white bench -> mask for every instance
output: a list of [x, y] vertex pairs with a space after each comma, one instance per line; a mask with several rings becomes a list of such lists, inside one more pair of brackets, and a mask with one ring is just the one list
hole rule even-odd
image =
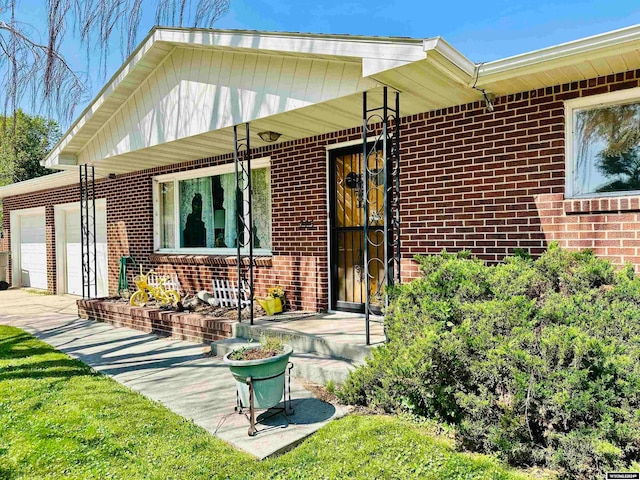
[[[238, 307], [238, 286], [236, 282], [227, 280], [217, 279], [213, 279], [212, 286], [213, 298], [217, 301], [219, 306], [224, 307]], [[249, 290], [247, 284], [243, 282], [241, 303], [243, 308], [250, 304]]]

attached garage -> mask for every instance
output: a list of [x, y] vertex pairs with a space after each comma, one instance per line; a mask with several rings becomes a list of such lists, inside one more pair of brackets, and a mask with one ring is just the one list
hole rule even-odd
[[17, 286], [30, 287], [40, 289], [47, 289], [46, 225], [44, 207], [35, 209], [23, 210], [11, 212], [11, 219], [12, 243], [11, 247], [12, 263], [12, 283]]
[[[59, 205], [54, 207], [55, 213], [56, 235], [57, 292], [78, 295], [82, 295], [82, 253], [79, 203]], [[104, 199], [96, 201], [96, 258], [98, 289], [98, 296], [107, 296], [108, 292], [106, 215], [106, 203]]]

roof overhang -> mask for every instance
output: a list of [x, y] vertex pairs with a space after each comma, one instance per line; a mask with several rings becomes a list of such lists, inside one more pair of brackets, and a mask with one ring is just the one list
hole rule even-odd
[[73, 171], [68, 171], [60, 172], [0, 187], [0, 199], [18, 195], [26, 194], [34, 192], [52, 189], [79, 183], [79, 174], [77, 168]]
[[[402, 116], [477, 99], [479, 95], [467, 87], [476, 66], [439, 37], [427, 40], [391, 37], [372, 37], [190, 29], [154, 28], [71, 127], [43, 163], [48, 167], [58, 169], [75, 169], [78, 164], [92, 163], [99, 174], [118, 173], [227, 153], [233, 150], [233, 125], [251, 121], [253, 132], [272, 130], [283, 133], [280, 142], [322, 134], [360, 125], [362, 91], [374, 91], [386, 85], [403, 93]], [[163, 62], [171, 63], [171, 57], [187, 51], [194, 51], [193, 57], [222, 51], [224, 55], [270, 56], [286, 60], [294, 58], [302, 62], [328, 62], [332, 65], [344, 65], [335, 69], [341, 75], [340, 68], [357, 68], [357, 78], [342, 78], [343, 83], [356, 82], [351, 90], [340, 88], [335, 93], [295, 102], [294, 107], [231, 118], [226, 122], [176, 135], [154, 143], [134, 145], [129, 141], [94, 152], [91, 144], [102, 140], [108, 123], [121, 113], [127, 102], [136, 95], [147, 78], [163, 67]], [[308, 88], [331, 89], [319, 84], [311, 70]], [[257, 137], [251, 141], [256, 146], [265, 145]]]
[[[627, 28], [483, 64], [474, 64], [441, 38], [419, 39], [285, 33], [164, 28], [154, 28], [79, 117], [43, 163], [50, 168], [75, 170], [78, 164], [87, 163], [95, 165], [97, 174], [121, 173], [227, 153], [233, 151], [233, 125], [250, 121], [252, 132], [271, 130], [282, 133], [280, 143], [362, 125], [362, 91], [375, 92], [386, 86], [401, 92], [401, 116], [468, 103], [482, 98], [476, 87], [501, 96], [640, 68], [640, 25]], [[215, 51], [224, 55], [264, 56], [283, 61], [293, 58], [300, 62], [324, 62], [351, 71], [352, 90], [343, 89], [332, 94], [295, 98], [293, 103], [282, 109], [255, 109], [254, 114], [236, 115], [224, 122], [150, 142], [135, 143], [129, 140], [101, 148], [94, 148], [93, 143], [104, 143], [109, 129], [126, 128], [116, 121], [133, 98], [143, 89], [145, 80], [172, 62], [172, 57], [183, 51], [195, 58]], [[318, 85], [319, 76], [310, 71], [307, 91]], [[266, 145], [256, 136], [252, 141], [252, 146]]]
[[640, 24], [629, 27], [589, 37], [479, 65], [477, 86], [491, 91], [497, 95], [504, 95], [604, 76], [640, 68]]

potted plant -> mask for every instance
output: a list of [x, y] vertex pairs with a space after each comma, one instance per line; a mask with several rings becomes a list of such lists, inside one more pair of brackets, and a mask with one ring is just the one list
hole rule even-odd
[[277, 405], [282, 400], [285, 384], [285, 372], [293, 350], [291, 346], [284, 344], [280, 338], [262, 336], [259, 346], [246, 346], [228, 353], [224, 357], [224, 362], [228, 365], [235, 380], [242, 407], [247, 408], [251, 406], [250, 391], [250, 382], [253, 389], [253, 407], [257, 409], [267, 409]]
[[281, 313], [284, 309], [285, 303], [285, 293], [283, 287], [279, 286], [276, 286], [268, 289], [268, 295], [264, 300], [257, 299], [258, 302], [265, 311], [269, 316], [273, 315], [277, 313]]

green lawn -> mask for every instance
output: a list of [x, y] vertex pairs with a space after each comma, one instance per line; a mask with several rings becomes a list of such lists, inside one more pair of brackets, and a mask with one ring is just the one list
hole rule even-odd
[[294, 450], [276, 459], [258, 462], [158, 404], [130, 390], [16, 328], [0, 326], [0, 479], [29, 478], [105, 479], [246, 478], [318, 479], [323, 478], [513, 479], [526, 477], [506, 468], [490, 457], [455, 453], [445, 441], [436, 440], [420, 429], [398, 418], [378, 416], [351, 416], [331, 423]]

